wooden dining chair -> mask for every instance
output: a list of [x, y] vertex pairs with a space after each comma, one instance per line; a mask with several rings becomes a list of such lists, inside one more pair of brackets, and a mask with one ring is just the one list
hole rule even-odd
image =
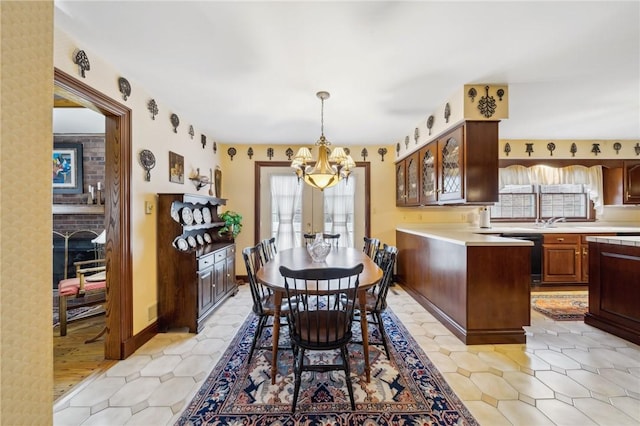
[[[246, 268], [251, 293], [253, 302], [253, 311], [258, 317], [258, 323], [256, 331], [253, 337], [252, 345], [248, 357], [248, 363], [252, 359], [255, 349], [272, 349], [272, 346], [257, 346], [261, 339], [264, 329], [273, 326], [273, 321], [280, 321], [281, 318], [275, 318], [275, 297], [272, 291], [267, 287], [261, 284], [256, 278], [256, 274], [259, 268], [261, 268], [265, 262], [262, 251], [262, 243], [258, 243], [257, 245], [243, 249], [242, 253]], [[279, 317], [285, 317], [287, 313], [287, 309], [282, 309]], [[287, 323], [281, 322], [281, 326]]]
[[[329, 268], [294, 270], [281, 266], [279, 270], [284, 279], [289, 311], [288, 319], [290, 336], [294, 353], [294, 371], [295, 379], [292, 412], [295, 412], [303, 371], [323, 372], [339, 370], [344, 371], [352, 410], [355, 410], [355, 405], [349, 364], [348, 345], [352, 336], [351, 329], [359, 284], [360, 273], [364, 270], [361, 263], [352, 268]], [[305, 351], [327, 351], [329, 350], [339, 350], [342, 363], [336, 364], [313, 364], [305, 361]], [[343, 303], [334, 303], [339, 298]]]
[[[379, 254], [377, 257], [376, 262], [383, 272], [383, 276], [379, 283], [370, 291], [366, 292], [365, 314], [368, 318], [368, 323], [376, 326], [380, 334], [380, 341], [373, 341], [369, 335], [369, 345], [383, 345], [387, 358], [390, 359], [390, 354], [388, 346], [387, 337], [382, 319], [382, 314], [387, 306], [387, 295], [390, 287], [393, 281], [394, 268], [397, 256], [398, 250], [395, 246], [385, 245], [384, 249], [380, 250]], [[357, 312], [356, 317], [363, 313]]]
[[272, 237], [261, 241], [261, 247], [264, 261], [269, 261], [273, 259], [277, 253], [276, 238]]
[[373, 238], [367, 237], [365, 235], [364, 239], [363, 252], [367, 254], [370, 258], [375, 260], [375, 258], [377, 254], [380, 247], [380, 240], [376, 238]]
[[[324, 233], [322, 235], [324, 240], [330, 243], [331, 243], [332, 247], [338, 247], [338, 245], [341, 234], [337, 233], [338, 234]], [[314, 242], [316, 237], [316, 234], [309, 234], [305, 233], [303, 235], [305, 242], [305, 244], [309, 244]]]

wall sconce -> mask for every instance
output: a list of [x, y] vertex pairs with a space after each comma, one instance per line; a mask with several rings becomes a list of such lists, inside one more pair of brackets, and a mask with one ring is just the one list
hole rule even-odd
[[189, 179], [193, 182], [195, 187], [198, 191], [202, 188], [208, 185], [212, 185], [211, 180], [208, 176], [202, 175], [200, 175], [200, 170], [198, 167], [197, 170], [196, 174], [191, 176]]

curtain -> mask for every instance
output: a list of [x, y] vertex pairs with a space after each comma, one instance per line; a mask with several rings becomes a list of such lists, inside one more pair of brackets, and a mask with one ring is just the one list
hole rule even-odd
[[353, 236], [350, 229], [353, 229], [355, 193], [355, 176], [351, 176], [347, 179], [343, 179], [335, 186], [324, 190], [324, 203], [325, 215], [331, 218], [332, 227], [330, 232], [334, 234], [338, 233], [341, 235], [338, 246], [353, 247]]
[[595, 166], [589, 167], [576, 165], [558, 168], [541, 165], [528, 167], [516, 165], [499, 169], [499, 186], [501, 189], [512, 185], [548, 185], [571, 184], [580, 184], [584, 185], [585, 191], [593, 202], [596, 215], [601, 215], [603, 212], [603, 191], [602, 166]]
[[299, 185], [297, 177], [293, 175], [272, 175], [270, 184], [273, 203], [273, 210], [277, 215], [278, 222], [276, 236], [276, 243], [279, 250], [283, 250], [295, 247], [300, 244], [296, 240], [293, 224], [293, 220], [296, 207], [300, 201], [301, 193], [301, 185]]

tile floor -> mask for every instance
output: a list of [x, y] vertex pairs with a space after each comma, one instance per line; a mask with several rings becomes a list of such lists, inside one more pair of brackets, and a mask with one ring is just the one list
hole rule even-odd
[[[527, 328], [527, 344], [465, 346], [397, 285], [388, 295], [389, 305], [401, 320], [481, 425], [640, 425], [640, 347], [580, 322], [555, 322], [532, 310], [532, 325]], [[248, 285], [242, 285], [238, 294], [223, 304], [209, 320], [205, 329], [200, 334], [176, 333], [159, 334], [126, 360], [121, 361], [91, 382], [82, 384], [83, 388], [57, 401], [54, 407], [54, 425], [173, 425], [202, 384], [250, 311], [251, 301]]]

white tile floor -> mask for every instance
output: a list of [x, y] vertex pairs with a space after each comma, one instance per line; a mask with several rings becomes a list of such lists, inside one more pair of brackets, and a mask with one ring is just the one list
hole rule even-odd
[[[481, 425], [640, 425], [640, 347], [580, 322], [555, 322], [532, 310], [532, 325], [527, 328], [527, 344], [465, 346], [397, 285], [388, 295], [389, 305], [400, 319]], [[238, 294], [218, 309], [200, 334], [176, 333], [159, 334], [126, 360], [121, 361], [78, 391], [60, 399], [54, 406], [54, 425], [173, 425], [202, 384], [250, 311], [251, 301], [248, 285], [242, 285]]]

